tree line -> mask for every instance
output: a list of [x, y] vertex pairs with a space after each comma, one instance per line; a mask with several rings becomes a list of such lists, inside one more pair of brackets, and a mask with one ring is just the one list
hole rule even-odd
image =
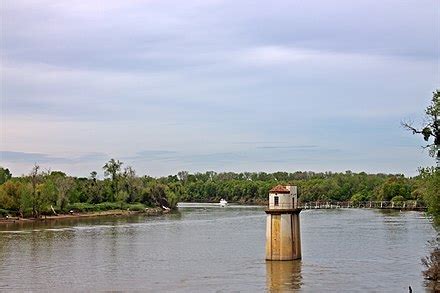
[[137, 176], [134, 169], [130, 166], [122, 168], [123, 162], [112, 159], [103, 166], [105, 179], [99, 181], [97, 171], [92, 171], [89, 177], [74, 177], [60, 171], [43, 171], [37, 163], [26, 176], [13, 177], [7, 168], [0, 167], [0, 215], [12, 214], [23, 217], [33, 217], [37, 218], [43, 215], [58, 213], [65, 213], [71, 210], [86, 211], [130, 208], [139, 210], [148, 207], [167, 207], [174, 208], [177, 203], [177, 198], [173, 184], [163, 184], [159, 181], [149, 176]]
[[311, 201], [365, 201], [374, 200], [387, 201], [410, 200], [425, 200], [424, 196], [427, 191], [427, 179], [432, 177], [426, 169], [419, 176], [408, 178], [399, 174], [378, 174], [356, 173], [348, 171], [342, 173], [328, 172], [277, 172], [273, 173], [259, 172], [245, 172], [241, 173], [208, 171], [203, 173], [192, 173], [185, 171], [164, 177], [138, 176], [132, 166], [123, 167], [123, 162], [111, 158], [103, 167], [104, 180], [98, 179], [98, 172], [92, 171], [88, 177], [74, 177], [60, 171], [44, 171], [37, 165], [33, 166], [27, 175], [13, 177], [7, 168], [0, 167], [0, 213], [37, 217], [55, 212], [63, 213], [73, 209], [80, 209], [86, 205], [102, 209], [124, 208], [132, 205], [153, 207], [157, 206], [175, 208], [178, 201], [191, 202], [217, 202], [222, 198], [231, 202], [257, 204], [266, 204], [269, 190], [278, 184], [299, 186], [299, 199], [304, 202]]

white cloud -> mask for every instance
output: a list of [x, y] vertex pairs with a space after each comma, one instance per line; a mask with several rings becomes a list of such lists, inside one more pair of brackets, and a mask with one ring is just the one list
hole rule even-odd
[[[247, 153], [248, 148], [235, 142], [282, 141], [287, 144], [324, 144], [336, 150], [345, 145], [355, 148], [362, 144], [367, 149], [390, 135], [397, 143], [402, 141], [399, 121], [422, 111], [439, 79], [433, 43], [439, 31], [433, 24], [438, 12], [433, 12], [434, 2], [411, 2], [391, 1], [377, 5], [381, 9], [367, 10], [372, 5], [367, 1], [322, 1], [269, 3], [264, 1], [111, 1], [66, 2], [40, 1], [8, 1], [2, 6], [1, 81], [2, 124], [0, 150], [43, 153], [61, 158], [65, 154], [100, 152], [116, 157], [129, 156], [143, 150], [178, 150], [192, 154], [200, 168], [208, 168], [212, 164], [219, 168], [287, 168], [275, 158], [279, 153], [274, 149], [264, 157], [256, 156], [235, 162], [232, 158], [222, 165], [221, 154]], [[195, 168], [189, 158], [179, 162], [155, 163], [151, 167], [155, 173], [166, 173], [182, 167]], [[358, 163], [361, 168], [373, 170], [380, 162], [359, 162], [345, 154], [347, 165]], [[333, 161], [325, 161], [329, 169], [342, 167], [336, 163], [344, 159], [344, 155], [335, 154]], [[416, 169], [414, 162], [405, 163], [392, 157], [403, 170]], [[325, 157], [300, 165], [307, 169], [315, 169]], [[67, 170], [81, 170], [80, 166], [66, 166]]]
[[281, 46], [261, 46], [246, 51], [242, 54], [242, 58], [246, 61], [264, 64], [281, 64], [290, 63], [298, 61], [302, 61], [310, 59], [317, 55], [315, 52], [293, 48], [289, 48]]

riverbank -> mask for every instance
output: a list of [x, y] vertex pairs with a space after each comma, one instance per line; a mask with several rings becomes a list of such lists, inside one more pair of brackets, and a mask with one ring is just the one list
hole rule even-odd
[[92, 212], [75, 212], [71, 214], [61, 214], [55, 215], [43, 216], [39, 218], [26, 218], [16, 217], [0, 218], [0, 225], [4, 225], [14, 223], [18, 223], [35, 222], [56, 220], [65, 219], [72, 219], [87, 218], [107, 216], [116, 217], [122, 217], [135, 215], [140, 214], [147, 216], [157, 216], [165, 214], [170, 212], [170, 210], [165, 210], [161, 208], [157, 207], [155, 208], [145, 208], [145, 210], [138, 211], [124, 210], [119, 209], [113, 210], [102, 211]]

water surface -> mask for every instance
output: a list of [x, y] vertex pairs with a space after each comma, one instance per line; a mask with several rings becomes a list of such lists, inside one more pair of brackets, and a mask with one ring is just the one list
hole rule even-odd
[[178, 213], [157, 217], [136, 216], [128, 218], [102, 218], [54, 221], [21, 225], [0, 226], [0, 290], [17, 290], [58, 291], [63, 289], [80, 291], [87, 290], [122, 290], [190, 292], [259, 292], [263, 291], [284, 292], [294, 291], [307, 292], [407, 292], [410, 285], [416, 293], [424, 290], [420, 258], [428, 253], [427, 243], [436, 233], [422, 212], [388, 212], [364, 209], [310, 210], [301, 212], [301, 220], [303, 257], [302, 261], [284, 262], [268, 262], [264, 261], [265, 229], [265, 213], [262, 207], [234, 206], [223, 208], [210, 204], [182, 204]]

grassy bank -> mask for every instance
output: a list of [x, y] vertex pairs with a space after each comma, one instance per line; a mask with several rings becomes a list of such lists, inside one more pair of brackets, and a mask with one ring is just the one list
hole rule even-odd
[[123, 210], [138, 211], [142, 211], [149, 207], [141, 203], [136, 203], [130, 204], [126, 203], [108, 202], [105, 202], [96, 204], [84, 203], [75, 203], [67, 206], [64, 212], [68, 212], [71, 210], [79, 212], [94, 212], [112, 210]]
[[37, 219], [31, 217], [31, 211], [27, 211], [22, 214], [16, 211], [11, 211], [4, 209], [0, 209], [0, 223], [7, 223], [13, 221], [31, 221], [43, 219], [51, 219], [70, 218], [83, 217], [106, 216], [121, 216], [137, 214], [158, 215], [168, 212], [158, 207], [150, 207], [140, 203], [129, 204], [125, 203], [104, 202], [99, 204], [81, 203], [69, 204], [65, 209], [61, 210], [58, 208], [54, 207], [55, 213], [49, 208], [46, 212], [42, 213], [41, 217]]

